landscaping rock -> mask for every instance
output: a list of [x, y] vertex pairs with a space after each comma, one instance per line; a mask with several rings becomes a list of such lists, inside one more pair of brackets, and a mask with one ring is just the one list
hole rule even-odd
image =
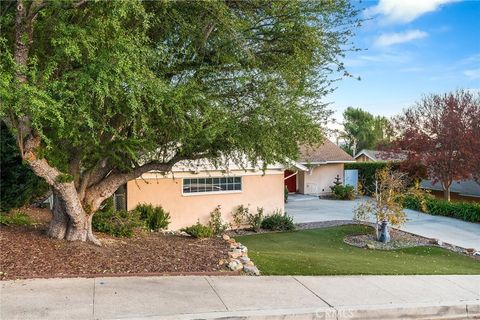
[[243, 270], [246, 274], [251, 275], [259, 276], [260, 274], [260, 272], [257, 267], [248, 265], [244, 265], [243, 268]]
[[233, 259], [235, 260], [230, 261], [228, 265], [228, 268], [233, 271], [238, 271], [243, 269], [243, 265], [239, 260]]
[[428, 240], [429, 244], [438, 245], [439, 245], [439, 240], [435, 238], [432, 238]]
[[367, 244], [369, 243], [365, 244], [365, 248], [370, 250], [374, 250], [376, 248], [371, 244]]
[[251, 261], [249, 257], [247, 256], [241, 256], [239, 259], [242, 264], [246, 264]]
[[472, 248], [468, 248], [464, 251], [468, 254], [473, 255], [476, 251], [476, 249]]
[[232, 259], [236, 259], [242, 256], [243, 254], [242, 252], [238, 252], [230, 251], [232, 252], [228, 252], [228, 256]]
[[230, 236], [229, 236], [225, 234], [222, 236], [223, 239], [227, 241], [231, 239]]

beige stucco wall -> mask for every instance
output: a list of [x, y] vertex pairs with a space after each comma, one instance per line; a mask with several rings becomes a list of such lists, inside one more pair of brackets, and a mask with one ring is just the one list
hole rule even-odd
[[338, 174], [340, 176], [342, 183], [344, 178], [344, 163], [335, 164], [323, 164], [316, 166], [309, 172], [302, 172], [301, 174], [302, 178], [298, 180], [304, 185], [299, 187], [299, 192], [306, 194], [326, 194], [331, 193], [330, 185], [331, 187], [335, 178]]
[[303, 194], [305, 194], [305, 175], [306, 173], [302, 171], [299, 171], [297, 175], [297, 187], [298, 193]]
[[356, 157], [356, 162], [371, 162], [372, 160], [366, 156], [362, 154], [363, 155], [360, 155], [357, 159]]
[[[283, 171], [278, 170], [262, 176], [260, 172], [254, 174], [242, 175], [242, 191], [233, 193], [203, 194], [194, 194], [182, 195], [182, 176], [199, 178], [206, 177], [219, 177], [221, 173], [208, 176], [199, 174], [193, 176], [184, 174], [176, 175], [175, 179], [151, 176], [140, 179], [129, 181], [127, 185], [127, 206], [129, 211], [140, 203], [150, 203], [154, 205], [161, 205], [171, 216], [170, 230], [176, 230], [196, 223], [198, 218], [202, 224], [208, 221], [210, 212], [219, 204], [225, 221], [231, 221], [231, 212], [239, 205], [249, 205], [251, 211], [262, 206], [267, 214], [278, 209], [284, 211], [284, 196]], [[241, 174], [231, 174], [237, 176]]]

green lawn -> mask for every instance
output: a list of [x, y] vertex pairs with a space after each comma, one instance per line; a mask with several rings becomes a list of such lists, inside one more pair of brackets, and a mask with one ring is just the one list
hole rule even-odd
[[339, 275], [364, 274], [480, 274], [480, 262], [468, 257], [441, 248], [431, 247], [424, 247], [408, 248], [390, 251], [370, 250], [353, 247], [344, 243], [343, 239], [346, 235], [373, 232], [372, 228], [355, 225], [344, 226], [282, 233], [269, 233], [237, 237], [235, 239], [248, 247], [250, 257], [264, 275]]

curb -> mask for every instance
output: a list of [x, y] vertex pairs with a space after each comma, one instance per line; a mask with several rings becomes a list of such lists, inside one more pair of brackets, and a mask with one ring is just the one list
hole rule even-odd
[[55, 279], [78, 278], [99, 278], [122, 277], [144, 277], [167, 276], [230, 276], [240, 276], [243, 274], [238, 271], [212, 271], [204, 272], [198, 271], [200, 272], [157, 272], [135, 273], [109, 273], [101, 274], [103, 273], [95, 274], [76, 274], [47, 276], [18, 277], [14, 279], [0, 279], [0, 283], [4, 282], [20, 280], [47, 279]]
[[396, 319], [439, 320], [468, 319], [480, 319], [480, 302], [472, 302], [470, 303], [446, 305], [412, 304], [386, 306], [382, 305], [347, 307], [329, 307], [314, 309], [288, 309], [266, 310], [255, 310], [223, 312], [217, 312], [194, 314], [182, 314], [166, 316], [150, 317], [148, 319], [158, 319], [171, 320], [175, 319], [184, 320], [197, 319], [220, 320], [232, 319], [245, 320], [319, 320], [359, 320], [370, 319], [375, 320]]

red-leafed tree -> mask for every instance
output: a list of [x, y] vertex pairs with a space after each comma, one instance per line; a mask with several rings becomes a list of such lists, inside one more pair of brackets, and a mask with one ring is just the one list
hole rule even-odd
[[[477, 107], [469, 114], [469, 122], [470, 120], [469, 128], [470, 132], [467, 136], [466, 149], [466, 156], [472, 176], [475, 181], [480, 184], [480, 107]], [[478, 101], [476, 105], [478, 106]]]
[[475, 139], [474, 133], [478, 128], [478, 119], [474, 115], [479, 115], [480, 103], [480, 97], [464, 90], [457, 91], [440, 95], [434, 94], [426, 96], [412, 107], [407, 109], [399, 116], [394, 119], [395, 127], [399, 135], [392, 145], [396, 151], [402, 150], [408, 154], [408, 163], [423, 163], [427, 169], [427, 176], [435, 183], [440, 182], [443, 188], [445, 199], [450, 200], [450, 186], [454, 180], [472, 179], [474, 158], [479, 159], [480, 151], [474, 144]]

